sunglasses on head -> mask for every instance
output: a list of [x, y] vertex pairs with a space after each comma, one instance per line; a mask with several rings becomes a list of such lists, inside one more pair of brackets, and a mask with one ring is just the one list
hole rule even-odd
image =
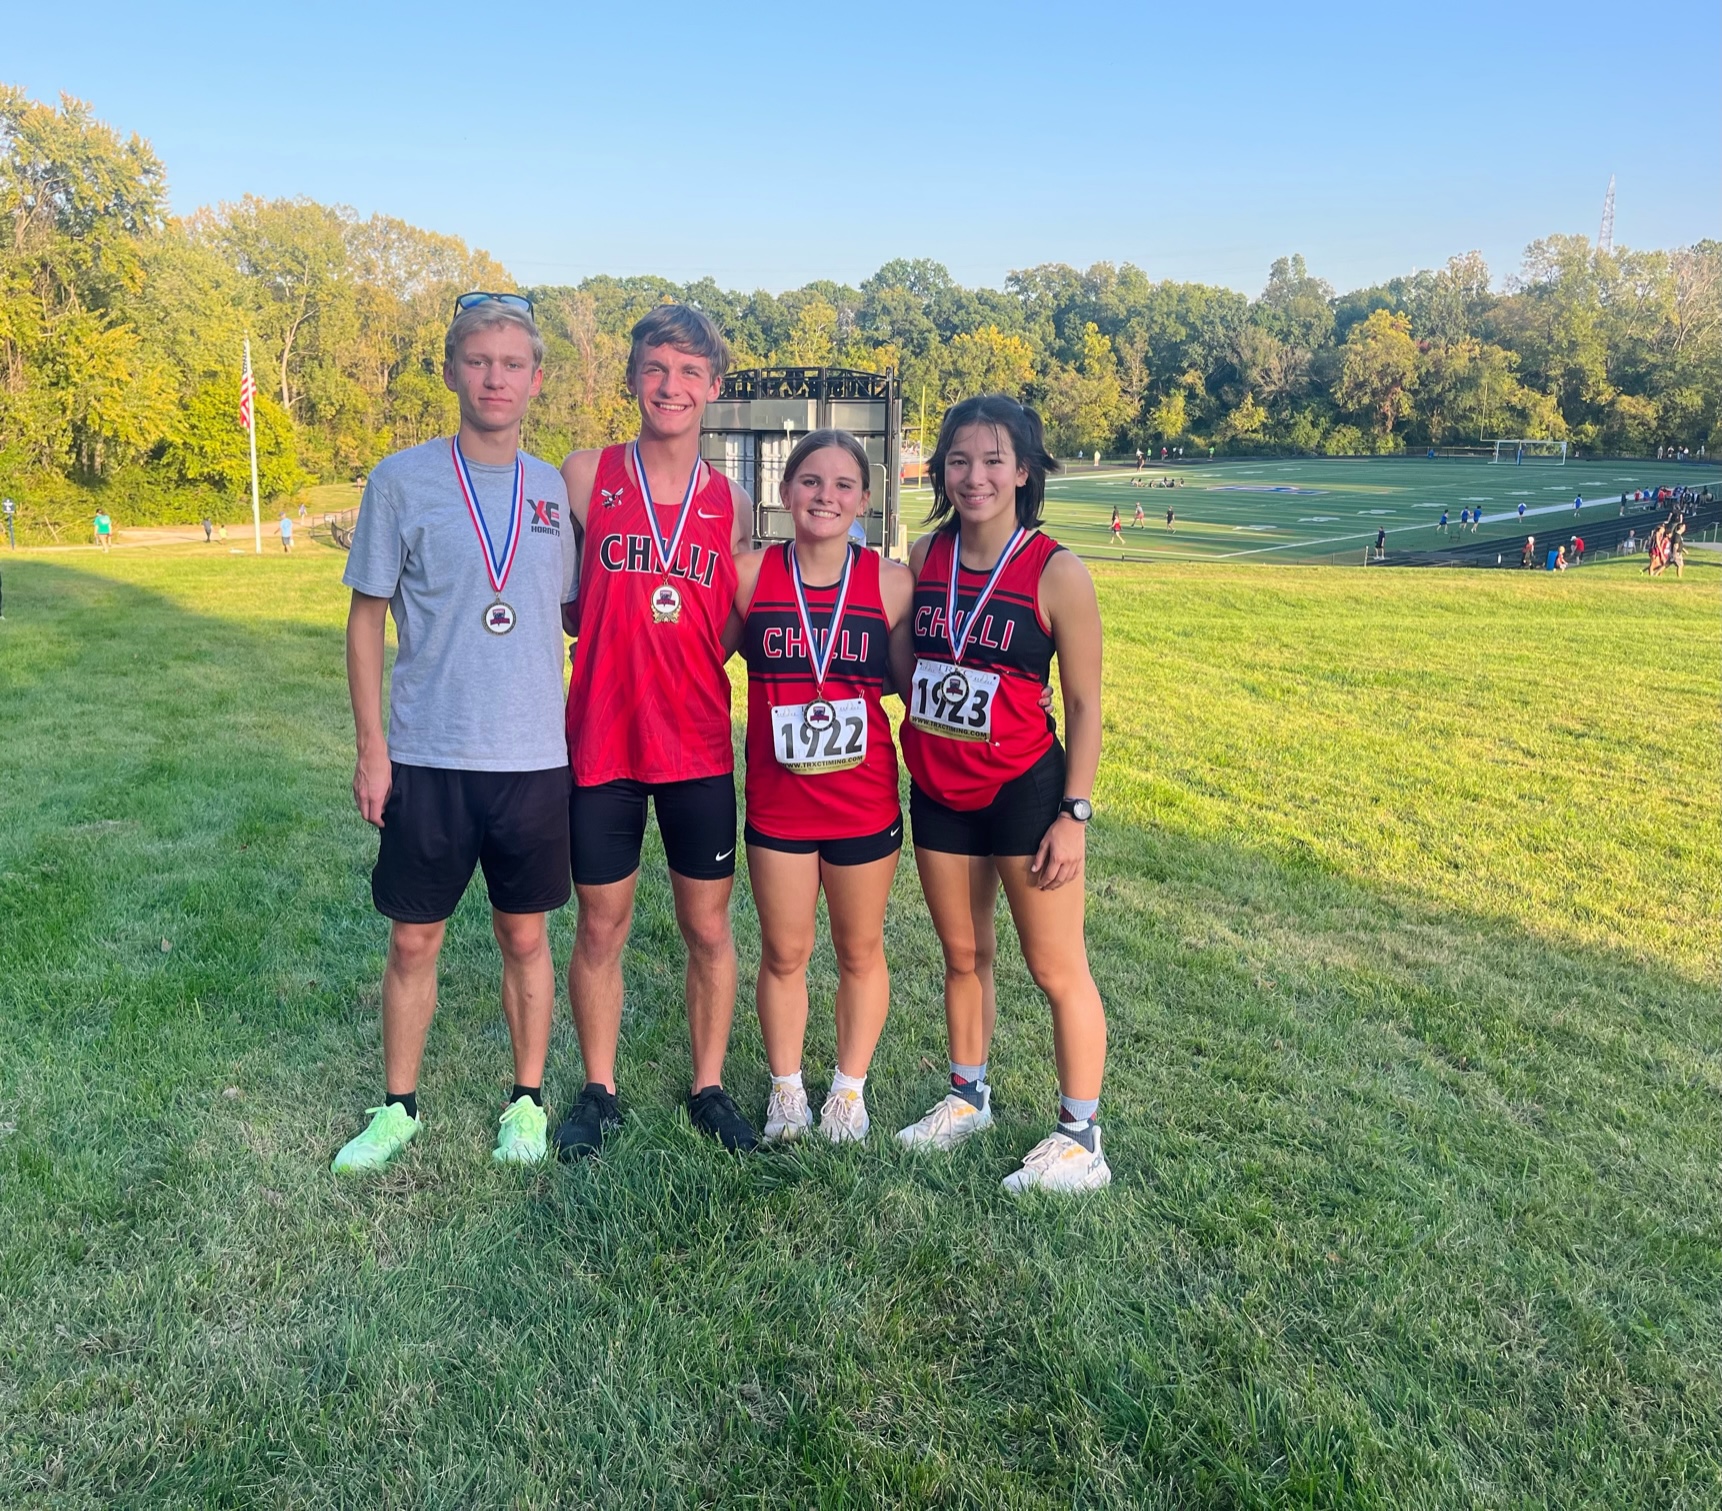
[[514, 293], [503, 293], [479, 291], [473, 291], [457, 296], [455, 303], [457, 312], [463, 312], [489, 301], [495, 301], [505, 306], [526, 312], [530, 317], [533, 313], [534, 307], [531, 300], [526, 296]]

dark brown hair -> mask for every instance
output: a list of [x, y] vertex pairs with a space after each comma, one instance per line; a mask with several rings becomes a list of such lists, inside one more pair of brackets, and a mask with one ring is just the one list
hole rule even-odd
[[720, 379], [727, 373], [731, 359], [730, 347], [709, 317], [695, 307], [679, 304], [665, 304], [652, 309], [633, 326], [626, 376], [630, 389], [636, 381], [639, 357], [645, 347], [668, 345], [679, 351], [704, 358], [709, 364], [713, 381]]
[[945, 412], [937, 443], [927, 468], [935, 498], [927, 517], [928, 523], [952, 522], [953, 507], [945, 489], [945, 462], [956, 435], [970, 425], [990, 425], [1006, 432], [1017, 462], [1027, 469], [1027, 480], [1016, 488], [1016, 518], [1020, 526], [1031, 529], [1041, 524], [1047, 474], [1059, 470], [1059, 463], [1046, 449], [1042, 422], [1038, 414], [1007, 395], [994, 393], [967, 398]]

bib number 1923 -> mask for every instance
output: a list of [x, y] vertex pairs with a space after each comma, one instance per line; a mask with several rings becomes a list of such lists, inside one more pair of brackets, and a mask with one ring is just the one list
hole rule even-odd
[[913, 725], [926, 733], [947, 738], [979, 742], [990, 741], [994, 704], [1000, 684], [999, 674], [930, 659], [917, 659], [910, 692], [909, 714]]
[[770, 707], [774, 755], [781, 766], [800, 775], [822, 775], [851, 769], [861, 764], [867, 754], [868, 722], [865, 700], [857, 698]]

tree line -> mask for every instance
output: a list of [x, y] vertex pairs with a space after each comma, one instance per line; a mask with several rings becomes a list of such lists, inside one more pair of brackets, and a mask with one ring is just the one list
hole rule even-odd
[[[1380, 454], [1514, 436], [1566, 439], [1583, 449], [1642, 454], [1659, 445], [1710, 445], [1722, 395], [1722, 242], [1663, 251], [1599, 251], [1582, 235], [1536, 240], [1500, 291], [1480, 254], [1341, 294], [1294, 255], [1275, 260], [1259, 297], [1211, 285], [1155, 279], [1129, 263], [1013, 271], [1000, 289], [964, 288], [931, 259], [891, 260], [857, 287], [823, 280], [777, 295], [636, 275], [530, 289], [547, 342], [546, 386], [529, 419], [528, 445], [544, 457], [625, 437], [634, 423], [623, 381], [629, 326], [651, 305], [673, 298], [705, 308], [734, 343], [738, 365], [844, 365], [901, 374], [906, 440], [930, 439], [947, 405], [978, 390], [1008, 391], [1040, 407], [1055, 448], [1065, 454], [1176, 446], [1227, 453]], [[143, 138], [124, 137], [71, 97], [48, 105], [0, 84], [0, 373], [0, 489], [16, 497], [27, 536], [79, 528], [98, 501], [131, 523], [230, 511], [248, 494], [248, 458], [236, 411], [241, 341], [252, 338], [262, 490], [272, 499], [365, 472], [382, 454], [449, 431], [457, 412], [440, 379], [442, 337], [456, 292], [520, 287], [501, 264], [458, 238], [308, 200], [245, 199], [177, 218], [166, 213], [166, 170]]]

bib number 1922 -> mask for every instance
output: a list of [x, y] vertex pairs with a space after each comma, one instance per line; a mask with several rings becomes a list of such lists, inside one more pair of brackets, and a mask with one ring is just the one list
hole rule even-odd
[[868, 724], [865, 700], [856, 698], [809, 704], [774, 706], [770, 709], [774, 755], [781, 766], [800, 775], [820, 775], [851, 769], [861, 764], [867, 754]]
[[999, 674], [930, 659], [917, 659], [910, 692], [909, 714], [913, 725], [926, 733], [947, 738], [979, 742], [990, 741], [994, 705], [1001, 680]]

